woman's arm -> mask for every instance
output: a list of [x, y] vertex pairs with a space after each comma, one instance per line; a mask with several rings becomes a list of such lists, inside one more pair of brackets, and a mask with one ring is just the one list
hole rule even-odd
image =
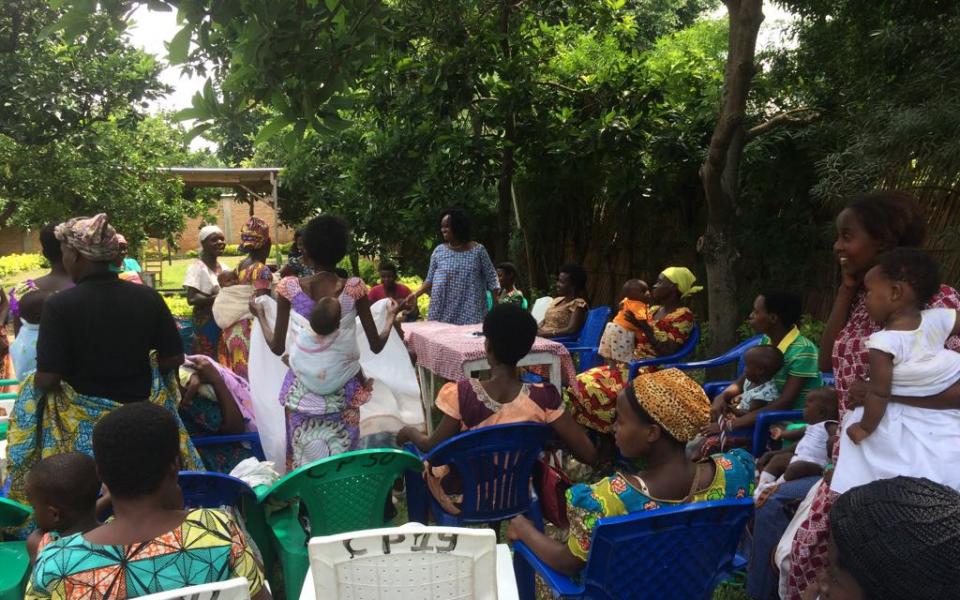
[[733, 382], [712, 400], [711, 409], [711, 418], [715, 421], [719, 416], [725, 412], [730, 399], [734, 398], [742, 393], [743, 387], [745, 380], [745, 375], [741, 375], [737, 380]]
[[243, 433], [244, 429], [244, 420], [234, 397], [227, 387], [217, 368], [205, 359], [196, 368], [202, 382], [210, 384], [213, 388], [221, 411], [222, 417], [221, 425], [217, 433], [227, 435]]
[[388, 306], [386, 322], [382, 331], [378, 331], [376, 323], [373, 318], [371, 311], [371, 305], [369, 299], [365, 296], [356, 300], [355, 307], [368, 342], [373, 353], [377, 354], [381, 352], [384, 347], [395, 324], [397, 311], [397, 304], [391, 300]]
[[550, 424], [554, 431], [571, 451], [576, 459], [580, 462], [587, 465], [595, 465], [598, 460], [598, 451], [587, 435], [585, 431], [572, 417], [568, 412], [564, 411], [563, 415]]
[[809, 378], [804, 378], [793, 375], [789, 375], [784, 385], [783, 390], [778, 398], [774, 400], [768, 405], [755, 411], [749, 412], [737, 418], [732, 421], [732, 429], [753, 427], [759, 414], [766, 411], [773, 411], [790, 410], [803, 389]]
[[861, 281], [845, 275], [839, 288], [823, 333], [821, 337], [819, 351], [819, 367], [821, 371], [832, 371], [832, 358], [833, 348], [836, 338], [845, 325], [849, 316], [851, 306], [861, 285]]
[[189, 286], [185, 286], [187, 294], [187, 301], [190, 306], [201, 307], [212, 306], [216, 298], [216, 294], [208, 294], [201, 292], [197, 289]]
[[568, 547], [562, 543], [553, 539], [538, 531], [531, 521], [523, 516], [517, 516], [512, 519], [509, 526], [507, 536], [512, 541], [521, 541], [529, 547], [537, 557], [554, 570], [569, 576], [575, 576], [582, 570], [585, 563], [571, 553]]
[[277, 299], [277, 314], [273, 330], [267, 321], [264, 307], [256, 302], [256, 297], [252, 298], [249, 305], [249, 309], [259, 323], [267, 344], [275, 355], [279, 356], [283, 354], [285, 348], [291, 305], [289, 300], [279, 293]]
[[481, 264], [481, 274], [484, 280], [486, 289], [495, 293], [495, 297], [499, 295], [500, 287], [499, 281], [496, 270], [485, 248], [481, 246], [480, 258]]
[[653, 327], [648, 321], [635, 319], [630, 313], [626, 318], [639, 328], [653, 348], [658, 356], [663, 356], [675, 353], [682, 345], [681, 343], [671, 340], [662, 341], [658, 340]]
[[460, 421], [448, 415], [444, 414], [440, 423], [434, 430], [432, 434], [428, 436], [418, 429], [411, 426], [404, 427], [397, 433], [396, 440], [397, 445], [401, 447], [408, 442], [412, 442], [421, 452], [428, 452], [441, 443], [451, 438], [459, 433], [461, 428]]

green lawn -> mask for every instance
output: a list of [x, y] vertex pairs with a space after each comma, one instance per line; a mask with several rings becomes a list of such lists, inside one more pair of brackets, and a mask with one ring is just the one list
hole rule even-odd
[[[162, 284], [158, 286], [166, 289], [173, 288], [180, 288], [184, 279], [186, 271], [190, 263], [196, 259], [188, 258], [183, 259], [175, 259], [170, 262], [164, 261], [163, 266], [163, 279]], [[35, 279], [47, 273], [47, 269], [25, 271], [12, 276], [2, 281], [3, 288], [8, 290], [19, 283], [28, 279]], [[221, 257], [220, 261], [225, 265], [232, 268], [236, 266], [243, 257]]]

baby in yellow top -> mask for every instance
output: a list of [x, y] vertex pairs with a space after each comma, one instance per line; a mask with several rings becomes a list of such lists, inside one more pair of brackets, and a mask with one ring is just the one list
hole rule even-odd
[[623, 286], [623, 298], [619, 306], [618, 312], [613, 321], [607, 324], [600, 342], [598, 353], [607, 360], [609, 364], [626, 363], [633, 360], [636, 341], [636, 334], [639, 330], [636, 323], [648, 320], [648, 303], [650, 299], [649, 286], [641, 279], [630, 279]]

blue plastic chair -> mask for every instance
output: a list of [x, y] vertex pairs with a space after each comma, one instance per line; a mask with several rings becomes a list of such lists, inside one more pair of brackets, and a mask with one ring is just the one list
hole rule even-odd
[[694, 352], [700, 340], [701, 332], [699, 325], [695, 323], [686, 341], [677, 352], [665, 356], [631, 361], [629, 368], [629, 379], [632, 380], [636, 375], [640, 368], [651, 366], [671, 365], [685, 358]]
[[200, 435], [190, 438], [196, 449], [217, 445], [248, 444], [252, 453], [259, 461], [265, 461], [266, 459], [259, 436], [258, 432], [246, 432], [241, 434], [221, 435]]
[[458, 473], [462, 482], [461, 514], [457, 515], [446, 513], [427, 488], [420, 470], [407, 472], [405, 476], [408, 504], [408, 513], [411, 521], [427, 524], [428, 510], [432, 513], [437, 523], [444, 526], [461, 526], [466, 523], [496, 523], [526, 512], [541, 531], [543, 527], [539, 504], [530, 492], [530, 481], [536, 460], [553, 431], [548, 426], [535, 423], [518, 423], [484, 427], [462, 433], [442, 443], [426, 454], [421, 453], [410, 443], [404, 448], [434, 466], [448, 465]]
[[610, 315], [611, 309], [607, 306], [602, 306], [588, 311], [584, 324], [577, 336], [563, 336], [552, 339], [564, 345], [571, 354], [578, 355], [578, 368], [581, 373], [598, 365], [598, 352], [599, 344]]
[[736, 549], [753, 509], [753, 498], [689, 504], [599, 520], [593, 534], [589, 556], [578, 582], [549, 568], [522, 542], [514, 543], [514, 564], [521, 600], [535, 600], [534, 573], [539, 574], [556, 595], [564, 598], [605, 599], [660, 599], [709, 600], [715, 587], [732, 572]]
[[770, 434], [769, 429], [772, 424], [783, 421], [803, 421], [803, 410], [787, 410], [785, 411], [765, 411], [758, 413], [753, 432], [752, 445], [752, 453], [757, 459], [764, 454], [770, 442]]

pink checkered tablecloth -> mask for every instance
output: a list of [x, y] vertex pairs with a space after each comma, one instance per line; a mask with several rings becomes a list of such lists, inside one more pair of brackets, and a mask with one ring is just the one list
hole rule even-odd
[[[482, 332], [482, 325], [452, 325], [440, 322], [421, 321], [402, 324], [406, 346], [417, 354], [417, 363], [445, 379], [456, 381], [463, 379], [463, 366], [465, 362], [480, 359], [485, 357], [483, 336], [470, 336], [471, 332]], [[569, 353], [563, 345], [545, 338], [537, 337], [530, 352], [546, 352], [560, 357], [562, 375], [564, 382], [570, 381], [577, 375]]]

